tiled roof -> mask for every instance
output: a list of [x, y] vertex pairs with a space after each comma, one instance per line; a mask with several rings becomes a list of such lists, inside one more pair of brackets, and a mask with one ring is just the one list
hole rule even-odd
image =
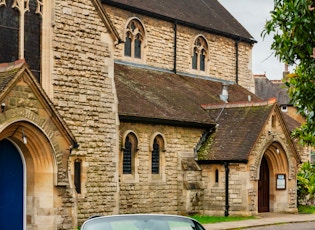
[[16, 85], [16, 83], [20, 78], [25, 77], [27, 83], [33, 85], [32, 89], [34, 93], [42, 98], [41, 102], [43, 102], [43, 107], [49, 111], [54, 119], [52, 120], [59, 124], [58, 127], [62, 127], [63, 130], [69, 140], [73, 145], [74, 149], [78, 147], [78, 145], [70, 129], [69, 129], [64, 121], [43, 89], [32, 74], [27, 64], [23, 58], [14, 62], [8, 63], [0, 63], [0, 102], [6, 96], [7, 92], [11, 90], [11, 87]]
[[253, 42], [252, 37], [249, 33], [217, 0], [102, 0], [102, 3], [122, 8], [131, 11], [138, 12], [144, 14], [148, 14], [153, 17], [164, 17], [166, 20], [173, 21], [193, 27], [230, 37], [237, 38], [242, 38], [249, 42]]
[[[222, 88], [222, 82], [181, 75], [169, 72], [166, 72], [125, 65], [115, 63], [115, 82], [117, 91], [119, 106], [119, 115], [124, 116], [155, 119], [172, 121], [191, 122], [206, 124], [213, 124], [214, 120], [209, 115], [201, 106], [203, 104], [225, 104], [219, 98]], [[245, 89], [235, 84], [228, 86], [229, 97], [228, 101], [232, 102], [247, 101], [250, 94], [253, 101], [262, 101], [259, 98]]]
[[254, 145], [264, 126], [276, 104], [274, 99], [273, 103], [264, 103], [254, 104], [251, 106], [230, 106], [212, 109], [208, 106], [208, 111], [211, 116], [217, 118], [217, 124], [216, 131], [209, 137], [207, 141], [198, 153], [198, 160], [212, 161], [247, 161], [249, 153]]
[[0, 66], [0, 92], [1, 94], [11, 80], [17, 75], [22, 68], [25, 63], [24, 60], [18, 60], [18, 61], [11, 63], [1, 63]]

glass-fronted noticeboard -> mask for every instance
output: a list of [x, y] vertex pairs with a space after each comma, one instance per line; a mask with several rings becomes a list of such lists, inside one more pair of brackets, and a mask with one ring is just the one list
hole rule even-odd
[[276, 189], [279, 190], [285, 190], [286, 188], [286, 178], [285, 174], [277, 174], [276, 177]]

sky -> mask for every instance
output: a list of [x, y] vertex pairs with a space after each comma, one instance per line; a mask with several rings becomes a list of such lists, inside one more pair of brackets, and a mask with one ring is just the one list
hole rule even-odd
[[270, 20], [270, 13], [273, 9], [274, 0], [218, 0], [247, 30], [253, 37], [257, 41], [254, 45], [252, 52], [252, 70], [253, 74], [266, 74], [267, 78], [271, 80], [278, 80], [282, 78], [284, 69], [284, 64], [279, 62], [278, 59], [274, 56], [274, 52], [275, 51], [271, 50], [272, 36], [270, 35], [263, 38], [261, 36], [261, 32], [263, 31], [266, 20]]

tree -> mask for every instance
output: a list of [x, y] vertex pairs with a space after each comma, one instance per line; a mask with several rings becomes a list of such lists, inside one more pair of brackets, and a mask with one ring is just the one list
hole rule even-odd
[[275, 56], [282, 62], [295, 67], [294, 74], [288, 74], [285, 79], [285, 83], [288, 88], [288, 92], [292, 103], [297, 109], [306, 119], [306, 123], [302, 125], [293, 132], [293, 137], [299, 138], [300, 143], [315, 146], [315, 47], [315, 7], [314, 0], [274, 0], [274, 8], [271, 12], [271, 19], [266, 22], [262, 36], [273, 35], [273, 41], [271, 47], [275, 52]]
[[309, 205], [312, 200], [314, 199], [315, 191], [315, 166], [308, 162], [306, 162], [302, 164], [300, 169], [297, 174], [297, 188], [298, 186], [297, 196], [298, 204], [301, 205]]

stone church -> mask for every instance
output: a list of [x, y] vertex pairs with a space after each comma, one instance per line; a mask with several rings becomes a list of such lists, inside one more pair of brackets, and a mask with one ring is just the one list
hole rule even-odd
[[261, 212], [297, 212], [296, 191], [296, 175], [301, 159], [298, 147], [290, 137], [290, 130], [274, 98], [264, 100], [254, 95], [255, 85], [251, 68], [251, 52], [256, 40], [230, 14], [217, 0], [181, 0], [179, 5], [177, 0], [162, 1], [158, 0], [0, 0], [0, 183], [0, 229], [68, 229], [76, 229], [88, 218], [94, 215], [105, 215], [127, 213], [162, 213], [186, 215], [196, 214], [207, 215], [255, 215]]

